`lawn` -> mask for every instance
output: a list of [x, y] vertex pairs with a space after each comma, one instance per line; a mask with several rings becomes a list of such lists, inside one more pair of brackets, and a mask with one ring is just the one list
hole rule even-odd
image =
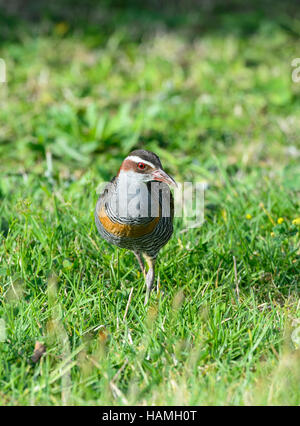
[[[221, 1], [188, 3], [185, 7], [159, 7], [157, 2], [145, 1], [141, 8], [134, 1], [122, 2], [88, 0], [83, 7], [80, 2], [65, 0], [58, 3], [29, 2], [26, 9], [0, 2], [0, 57], [6, 62], [7, 82], [0, 84], [0, 404], [5, 405], [129, 405], [247, 405], [300, 404], [300, 243], [300, 83], [293, 82], [291, 61], [299, 56], [300, 10], [296, 2], [255, 2], [246, 8], [235, 1], [224, 7]], [[161, 252], [157, 265], [158, 278], [148, 306], [144, 307], [145, 286], [133, 253], [112, 247], [98, 236], [93, 217], [98, 185], [114, 176], [127, 154], [135, 148], [146, 148], [158, 154], [166, 170], [178, 181], [206, 182], [204, 224], [191, 230], [183, 219], [176, 218], [174, 236]], [[43, 344], [44, 355], [32, 358], [36, 342]]]

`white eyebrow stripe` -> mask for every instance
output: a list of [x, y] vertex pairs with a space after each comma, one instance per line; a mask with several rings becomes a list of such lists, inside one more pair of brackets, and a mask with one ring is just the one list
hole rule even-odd
[[137, 163], [141, 162], [154, 168], [156, 167], [152, 163], [141, 158], [137, 156], [128, 156], [127, 159], [130, 160], [131, 160]]

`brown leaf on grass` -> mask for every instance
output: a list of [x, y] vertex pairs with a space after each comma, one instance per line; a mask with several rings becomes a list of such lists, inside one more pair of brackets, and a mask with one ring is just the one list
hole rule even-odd
[[32, 355], [31, 359], [34, 363], [38, 362], [42, 355], [46, 352], [46, 348], [44, 344], [38, 341], [36, 341], [33, 356]]
[[98, 335], [99, 339], [99, 341], [102, 343], [100, 344], [105, 344], [108, 338], [108, 333], [106, 329], [105, 328], [101, 328]]

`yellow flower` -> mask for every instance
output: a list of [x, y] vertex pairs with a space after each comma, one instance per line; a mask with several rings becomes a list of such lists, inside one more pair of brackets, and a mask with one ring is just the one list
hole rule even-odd
[[272, 237], [276, 236], [275, 235], [274, 231], [273, 233], [272, 231], [270, 235], [272, 236], [270, 237]]
[[66, 34], [68, 32], [69, 28], [69, 24], [66, 22], [58, 22], [60, 23], [56, 24], [54, 30], [57, 35], [62, 36]]
[[300, 217], [295, 218], [292, 222], [292, 224], [296, 225], [300, 225]]
[[227, 223], [227, 212], [224, 208], [221, 212], [221, 214], [225, 223]]
[[279, 218], [278, 218], [277, 222], [278, 224], [282, 224], [284, 221], [285, 220], [281, 217]]
[[245, 217], [247, 217], [245, 218], [249, 220], [252, 219], [252, 215], [248, 213], [248, 215], [247, 213]]

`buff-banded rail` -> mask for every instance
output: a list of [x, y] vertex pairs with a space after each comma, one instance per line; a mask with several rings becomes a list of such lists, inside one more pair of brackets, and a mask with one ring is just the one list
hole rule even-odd
[[[122, 248], [128, 249], [133, 251], [137, 259], [146, 281], [146, 291], [145, 304], [147, 304], [155, 278], [155, 264], [159, 251], [171, 238], [173, 231], [174, 203], [173, 198], [169, 185], [176, 186], [175, 180], [164, 171], [159, 157], [152, 152], [140, 149], [132, 152], [124, 159], [117, 174], [105, 188], [98, 199], [95, 210], [95, 220], [100, 236], [110, 243]], [[143, 257], [148, 265], [147, 273], [143, 261]]]

